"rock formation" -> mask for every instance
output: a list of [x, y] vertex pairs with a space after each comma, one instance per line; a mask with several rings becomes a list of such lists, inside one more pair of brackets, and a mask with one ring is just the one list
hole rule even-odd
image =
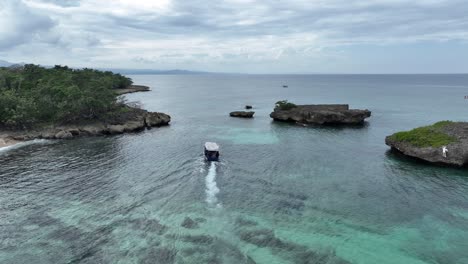
[[275, 121], [292, 122], [302, 124], [314, 124], [318, 125], [335, 124], [346, 124], [350, 125], [355, 124], [362, 124], [366, 118], [371, 117], [371, 111], [367, 110], [350, 109], [346, 103], [342, 105], [298, 105], [292, 108], [284, 110], [279, 107], [275, 108], [274, 111], [270, 115]]
[[407, 156], [419, 159], [431, 163], [442, 165], [447, 165], [460, 167], [464, 167], [468, 165], [468, 122], [458, 122], [442, 121], [430, 126], [422, 127], [408, 131], [396, 133], [385, 138], [385, 143], [393, 149]]
[[232, 117], [249, 118], [253, 118], [253, 115], [256, 113], [252, 111], [233, 111], [235, 112], [231, 112], [230, 115]]
[[117, 134], [140, 131], [146, 128], [165, 126], [169, 124], [172, 118], [167, 114], [155, 112], [149, 112], [145, 110], [129, 108], [129, 112], [116, 117], [111, 120], [99, 121], [91, 121], [81, 124], [74, 124], [51, 127], [44, 127], [39, 129], [12, 131], [0, 131], [0, 139], [12, 141], [19, 141], [30, 140], [39, 138], [48, 139], [69, 139], [84, 136], [93, 136]]
[[115, 89], [115, 92], [119, 95], [131, 93], [140, 92], [145, 92], [150, 91], [150, 88], [148, 86], [138, 85], [131, 85], [126, 88], [120, 89]]

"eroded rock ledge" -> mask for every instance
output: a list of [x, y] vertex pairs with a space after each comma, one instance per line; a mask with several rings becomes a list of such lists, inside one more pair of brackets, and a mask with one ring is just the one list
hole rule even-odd
[[[416, 128], [410, 131], [399, 132], [387, 137], [384, 142], [395, 151], [402, 153], [404, 155], [438, 165], [454, 166], [459, 167], [466, 167], [468, 164], [468, 122], [458, 122], [442, 121], [429, 126]], [[444, 156], [444, 146], [447, 151]]]
[[0, 139], [7, 142], [12, 142], [23, 141], [35, 139], [69, 139], [77, 137], [119, 134], [127, 132], [134, 132], [154, 127], [164, 126], [168, 125], [171, 120], [170, 116], [166, 114], [157, 112], [149, 112], [145, 110], [134, 108], [128, 108], [128, 111], [119, 115], [104, 121], [99, 120], [82, 122], [75, 124], [48, 127], [44, 127], [37, 129], [14, 131], [5, 130], [0, 132]]
[[126, 88], [122, 89], [115, 89], [115, 92], [119, 95], [127, 94], [130, 93], [141, 92], [145, 92], [150, 91], [150, 87], [141, 85], [131, 85]]
[[326, 104], [322, 105], [298, 105], [293, 108], [287, 110], [283, 110], [278, 107], [269, 116], [276, 121], [291, 122], [305, 124], [325, 125], [330, 124], [345, 124], [349, 125], [358, 124], [362, 124], [365, 120], [367, 118], [371, 116], [371, 111], [367, 110], [349, 109], [349, 105], [345, 104]]

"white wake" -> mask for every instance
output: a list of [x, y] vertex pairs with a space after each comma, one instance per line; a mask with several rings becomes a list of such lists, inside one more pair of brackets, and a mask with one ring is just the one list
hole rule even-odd
[[206, 193], [207, 197], [206, 198], [206, 202], [211, 205], [214, 205], [218, 207], [222, 206], [218, 203], [218, 200], [216, 196], [219, 192], [220, 191], [216, 183], [216, 162], [211, 162], [209, 170], [205, 180], [206, 186]]
[[22, 142], [12, 145], [0, 148], [0, 154], [4, 153], [11, 150], [20, 148], [26, 146], [34, 144], [42, 144], [48, 142], [48, 140], [42, 139], [35, 139], [37, 140], [33, 140]]

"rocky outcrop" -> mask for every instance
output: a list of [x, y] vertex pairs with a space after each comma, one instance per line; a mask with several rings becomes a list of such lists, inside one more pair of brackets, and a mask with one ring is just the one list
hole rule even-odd
[[126, 88], [122, 89], [115, 89], [115, 92], [119, 95], [131, 93], [140, 92], [145, 92], [150, 91], [150, 87], [141, 85], [131, 85]]
[[5, 141], [12, 142], [24, 141], [41, 138], [44, 139], [71, 139], [76, 137], [89, 136], [94, 136], [118, 134], [129, 132], [135, 132], [143, 130], [147, 128], [165, 126], [169, 124], [172, 118], [167, 114], [155, 112], [149, 112], [145, 110], [132, 108], [128, 108], [129, 110], [123, 114], [109, 121], [91, 121], [78, 124], [66, 125], [51, 127], [44, 127], [40, 129], [13, 131], [0, 131], [0, 143]]
[[181, 226], [188, 229], [195, 229], [199, 227], [198, 223], [190, 218], [191, 217], [186, 217], [182, 223]]
[[[468, 122], [440, 122], [431, 126], [423, 127], [410, 131], [396, 133], [390, 136], [386, 137], [385, 141], [386, 145], [390, 146], [392, 150], [407, 156], [438, 165], [444, 165], [460, 167], [466, 167], [468, 164]], [[398, 136], [402, 133], [414, 133], [415, 130], [422, 139], [416, 142], [418, 138], [413, 135], [410, 137]]]
[[145, 122], [148, 127], [151, 127], [168, 125], [171, 119], [172, 118], [168, 115], [163, 113], [153, 112], [149, 112], [145, 117]]
[[57, 133], [56, 133], [54, 137], [57, 139], [68, 139], [73, 138], [73, 134], [69, 131], [65, 130], [62, 130]]
[[336, 104], [332, 105], [299, 105], [287, 110], [283, 110], [278, 107], [269, 116], [276, 121], [291, 122], [302, 124], [314, 124], [318, 125], [337, 124], [347, 124], [345, 125], [362, 124], [365, 120], [365, 119], [371, 116], [371, 111], [368, 110], [350, 109], [347, 104]]
[[249, 118], [253, 118], [254, 114], [256, 113], [252, 111], [233, 111], [235, 112], [231, 112], [230, 115], [232, 117]]

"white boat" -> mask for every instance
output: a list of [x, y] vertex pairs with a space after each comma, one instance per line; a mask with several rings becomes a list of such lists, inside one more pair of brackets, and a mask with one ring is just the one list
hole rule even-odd
[[219, 159], [219, 146], [217, 143], [213, 142], [206, 142], [204, 148], [204, 154], [207, 161], [218, 161]]

